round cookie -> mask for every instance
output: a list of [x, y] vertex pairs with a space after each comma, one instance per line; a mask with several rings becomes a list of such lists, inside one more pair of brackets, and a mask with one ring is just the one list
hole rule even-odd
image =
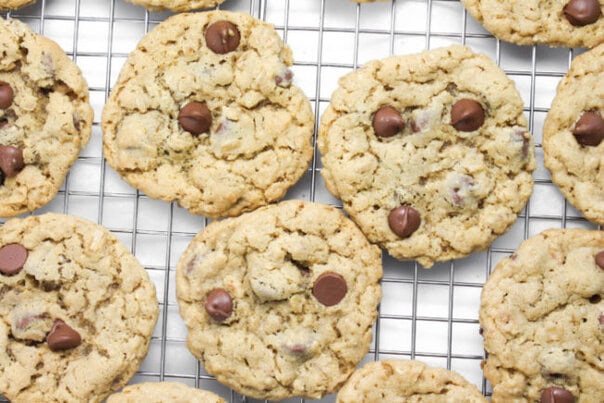
[[322, 173], [328, 190], [343, 201], [344, 208], [371, 241], [379, 244], [397, 259], [415, 259], [426, 268], [436, 262], [461, 257], [485, 248], [512, 225], [531, 194], [533, 181], [531, 175], [535, 165], [532, 137], [527, 130], [522, 101], [511, 80], [486, 56], [477, 54], [463, 46], [451, 46], [413, 55], [399, 56], [373, 61], [341, 78], [321, 121], [318, 141], [323, 163]]
[[[20, 8], [30, 4], [32, 4], [37, 0], [0, 0], [0, 10], [10, 10]], [[1, 44], [1, 39], [0, 42]]]
[[461, 0], [468, 12], [496, 37], [506, 41], [521, 45], [546, 44], [552, 46], [583, 47], [593, 47], [604, 42], [604, 17], [602, 13], [604, 6], [604, 0], [563, 0], [559, 1], [519, 0]]
[[205, 369], [219, 381], [240, 393], [258, 399], [282, 399], [295, 396], [317, 398], [337, 390], [368, 351], [381, 293], [379, 282], [382, 274], [380, 249], [371, 245], [353, 223], [332, 207], [301, 201], [286, 201], [237, 217], [213, 223], [196, 236], [180, 259], [177, 268], [177, 298], [181, 314], [188, 328], [187, 346], [203, 362]]
[[62, 184], [69, 169], [90, 137], [93, 113], [88, 101], [88, 87], [78, 68], [53, 41], [34, 33], [24, 24], [16, 20], [5, 20], [0, 18], [0, 115], [0, 217], [14, 216], [41, 207], [53, 199]]
[[213, 7], [224, 2], [224, 0], [127, 0], [135, 4], [143, 6], [148, 9], [154, 11], [160, 11], [166, 9], [168, 9], [174, 12], [180, 12], [189, 11], [197, 9]]
[[107, 399], [107, 403], [137, 403], [141, 402], [150, 403], [162, 403], [166, 402], [175, 403], [226, 403], [223, 399], [211, 392], [199, 389], [193, 388], [181, 383], [171, 382], [162, 382], [150, 383], [143, 383], [126, 386], [120, 393], [113, 394]]
[[214, 11], [173, 16], [162, 23], [144, 38], [126, 62], [103, 112], [104, 150], [108, 163], [131, 185], [142, 190], [150, 197], [177, 202], [192, 213], [210, 217], [233, 216], [279, 199], [304, 173], [312, 157], [313, 114], [309, 102], [300, 89], [292, 85], [291, 52], [283, 43], [272, 26], [243, 13]]
[[480, 318], [487, 358], [483, 365], [484, 375], [493, 385], [493, 402], [563, 402], [572, 402], [572, 395], [577, 403], [601, 401], [604, 391], [604, 373], [602, 363], [604, 352], [604, 238], [604, 232], [578, 229], [562, 230], [552, 228], [523, 242], [514, 254], [500, 262], [485, 284], [481, 295]]
[[49, 214], [9, 220], [0, 229], [0, 394], [14, 402], [67, 401], [101, 402], [110, 392], [120, 389], [134, 375], [147, 352], [158, 313], [155, 289], [146, 272], [124, 246], [103, 227], [82, 219], [59, 214]]
[[390, 360], [371, 362], [356, 370], [338, 393], [336, 403], [348, 403], [365, 402], [369, 403], [386, 402], [392, 403], [403, 402], [452, 402], [487, 403], [487, 401], [477, 388], [455, 372], [440, 368], [433, 368], [419, 361]]
[[604, 76], [604, 44], [603, 44], [575, 58], [569, 71], [558, 85], [557, 92], [545, 122], [543, 132], [544, 165], [550, 170], [553, 182], [557, 185], [570, 203], [584, 214], [588, 220], [604, 226], [604, 172], [601, 167], [604, 150]]

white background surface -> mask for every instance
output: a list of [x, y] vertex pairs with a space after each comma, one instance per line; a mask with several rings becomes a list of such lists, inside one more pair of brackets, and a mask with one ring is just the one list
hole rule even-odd
[[[525, 109], [535, 141], [538, 165], [534, 192], [527, 207], [511, 230], [496, 241], [489, 250], [452, 263], [437, 264], [430, 270], [424, 270], [412, 262], [399, 262], [384, 254], [383, 300], [371, 350], [364, 361], [389, 358], [418, 359], [431, 365], [455, 369], [488, 395], [490, 390], [481, 373], [480, 363], [484, 356], [477, 318], [481, 286], [498, 261], [512, 252], [522, 240], [547, 228], [575, 227], [596, 228], [565, 202], [543, 166], [541, 143], [543, 122], [555, 93], [556, 85], [568, 68], [570, 60], [581, 51], [562, 48], [521, 47], [496, 40], [468, 15], [457, 0], [399, 0], [358, 5], [347, 0], [227, 0], [220, 8], [247, 12], [272, 23], [294, 51], [294, 82], [303, 89], [312, 102], [318, 121], [340, 76], [370, 60], [396, 54], [406, 54], [455, 43], [463, 43], [494, 58], [516, 83], [525, 103]], [[182, 252], [194, 235], [208, 223], [204, 218], [194, 216], [175, 205], [149, 199], [126, 184], [102, 159], [102, 142], [99, 122], [103, 105], [125, 59], [143, 35], [171, 13], [148, 13], [142, 8], [120, 0], [39, 0], [37, 4], [10, 14], [58, 42], [80, 67], [89, 84], [95, 120], [91, 142], [78, 159], [60, 193], [48, 206], [35, 212], [55, 211], [83, 217], [104, 225], [129, 247], [148, 271], [157, 288], [161, 312], [148, 356], [131, 382], [152, 381], [180, 381], [214, 391], [230, 401], [242, 401], [241, 397], [208, 376], [185, 346], [186, 329], [178, 314], [175, 298], [174, 268]], [[287, 198], [304, 199], [341, 206], [326, 190], [320, 175], [321, 164], [317, 154], [304, 178], [288, 193]], [[321, 401], [333, 402], [333, 394]]]

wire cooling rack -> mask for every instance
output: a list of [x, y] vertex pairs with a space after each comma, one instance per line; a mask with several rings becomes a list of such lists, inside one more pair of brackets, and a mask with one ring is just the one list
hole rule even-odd
[[[467, 45], [492, 57], [516, 83], [524, 100], [526, 116], [535, 139], [538, 164], [533, 195], [514, 226], [485, 252], [452, 262], [438, 264], [426, 271], [413, 262], [399, 262], [384, 254], [383, 298], [371, 348], [364, 361], [393, 358], [421, 360], [431, 365], [456, 370], [489, 396], [491, 389], [482, 376], [480, 365], [485, 356], [479, 331], [478, 311], [481, 288], [497, 261], [513, 252], [522, 240], [550, 227], [572, 227], [595, 228], [567, 203], [552, 182], [543, 162], [541, 143], [543, 122], [555, 93], [556, 86], [578, 51], [561, 48], [521, 47], [496, 40], [466, 13], [458, 0], [398, 0], [360, 5], [346, 0], [228, 0], [219, 8], [246, 12], [273, 24], [295, 53], [295, 83], [303, 89], [313, 104], [317, 123], [340, 76], [370, 60], [396, 54], [406, 54], [455, 43]], [[127, 245], [147, 270], [157, 289], [160, 313], [148, 356], [131, 382], [154, 381], [179, 381], [216, 392], [232, 403], [247, 400], [215, 381], [186, 349], [186, 329], [179, 315], [175, 297], [175, 267], [180, 256], [194, 235], [209, 222], [202, 217], [193, 216], [176, 205], [150, 199], [124, 183], [102, 158], [102, 138], [99, 122], [103, 105], [126, 57], [143, 35], [171, 14], [150, 12], [121, 0], [39, 0], [35, 5], [9, 13], [60, 44], [81, 68], [88, 82], [95, 115], [92, 139], [75, 164], [56, 199], [34, 214], [52, 211], [80, 216], [104, 225]], [[288, 192], [287, 198], [309, 200], [341, 207], [340, 203], [327, 192], [320, 176], [321, 162], [316, 151], [311, 166], [299, 183]], [[332, 394], [321, 401], [334, 402]]]

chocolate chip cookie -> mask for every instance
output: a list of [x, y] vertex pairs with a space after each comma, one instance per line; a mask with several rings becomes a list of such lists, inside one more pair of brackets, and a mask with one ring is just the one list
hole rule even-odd
[[107, 403], [138, 403], [140, 402], [151, 403], [226, 403], [223, 399], [211, 392], [199, 389], [193, 388], [181, 383], [171, 382], [161, 382], [153, 383], [149, 382], [136, 384], [125, 387], [120, 393], [113, 394], [107, 399]]
[[451, 46], [414, 55], [396, 56], [371, 62], [342, 78], [321, 121], [318, 141], [323, 163], [322, 173], [329, 191], [341, 199], [347, 212], [371, 241], [379, 244], [397, 259], [415, 259], [426, 268], [436, 262], [461, 257], [485, 248], [512, 225], [531, 194], [533, 182], [531, 174], [535, 167], [533, 144], [523, 113], [523, 103], [512, 81], [488, 57], [474, 53], [467, 47]]
[[75, 217], [50, 213], [45, 215], [9, 220], [0, 229], [0, 393], [13, 402], [70, 401], [100, 402], [111, 392], [119, 389], [128, 382], [146, 355], [158, 312], [155, 289], [146, 272], [122, 244], [105, 229], [94, 223]]
[[32, 4], [37, 0], [0, 0], [0, 10], [10, 10], [20, 8], [30, 4]]
[[578, 229], [564, 230], [551, 229], [533, 237], [522, 243], [517, 252], [500, 262], [484, 286], [481, 297], [480, 318], [488, 358], [483, 364], [484, 375], [493, 385], [493, 402], [566, 402], [600, 402], [604, 393], [604, 301], [604, 232]]
[[295, 396], [317, 398], [337, 390], [368, 351], [381, 293], [379, 282], [382, 275], [381, 256], [378, 248], [371, 245], [353, 223], [332, 207], [301, 201], [287, 201], [236, 217], [213, 223], [196, 236], [180, 259], [177, 268], [177, 298], [181, 314], [188, 328], [187, 346], [202, 361], [206, 370], [224, 384], [245, 395], [260, 399], [282, 399]]
[[243, 13], [214, 11], [202, 13], [176, 15], [163, 22], [144, 38], [127, 60], [103, 112], [104, 150], [108, 163], [129, 183], [154, 198], [177, 202], [192, 213], [211, 217], [233, 216], [277, 200], [303, 175], [312, 157], [313, 149], [311, 142], [314, 124], [313, 114], [309, 102], [300, 89], [292, 84], [293, 75], [289, 67], [292, 63], [291, 51], [282, 41], [272, 26]]
[[376, 402], [452, 402], [487, 403], [487, 401], [477, 388], [455, 372], [440, 368], [432, 368], [421, 362], [417, 361], [390, 360], [384, 361], [371, 362], [356, 370], [338, 393], [336, 403]]
[[0, 18], [0, 116], [0, 217], [14, 216], [41, 207], [53, 199], [62, 184], [69, 169], [90, 137], [93, 113], [88, 100], [88, 87], [78, 68], [53, 41], [34, 33], [24, 24], [16, 20], [5, 20]]
[[127, 0], [135, 4], [143, 6], [148, 9], [154, 11], [160, 11], [166, 9], [176, 12], [190, 11], [192, 10], [213, 7], [224, 2], [224, 0]]
[[570, 203], [584, 214], [588, 220], [604, 226], [604, 171], [601, 166], [604, 149], [604, 75], [604, 44], [603, 44], [579, 56], [573, 61], [570, 70], [558, 85], [557, 92], [545, 122], [543, 132], [544, 163], [551, 173], [553, 182], [557, 185]]
[[604, 18], [601, 13], [604, 8], [604, 0], [570, 0], [550, 1], [528, 0], [461, 0], [470, 14], [483, 25], [487, 30], [500, 39], [521, 45], [546, 44], [552, 46], [583, 47], [593, 47], [604, 42]]

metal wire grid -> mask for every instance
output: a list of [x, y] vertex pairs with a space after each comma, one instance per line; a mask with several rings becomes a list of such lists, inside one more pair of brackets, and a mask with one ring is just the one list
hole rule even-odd
[[[500, 259], [512, 253], [522, 240], [549, 227], [574, 227], [595, 228], [565, 201], [542, 166], [541, 129], [558, 81], [564, 74], [574, 55], [573, 50], [538, 47], [519, 47], [496, 40], [467, 15], [458, 0], [395, 0], [391, 2], [359, 5], [343, 0], [231, 0], [222, 5], [223, 9], [243, 11], [274, 24], [284, 40], [294, 49], [296, 80], [313, 103], [317, 123], [340, 76], [370, 59], [418, 51], [452, 43], [465, 44], [492, 56], [517, 84], [525, 100], [525, 112], [535, 139], [539, 167], [535, 174], [535, 192], [511, 231], [494, 242], [489, 250], [458, 261], [438, 264], [428, 272], [412, 262], [399, 262], [384, 255], [383, 297], [371, 350], [363, 362], [389, 358], [418, 359], [433, 365], [456, 370], [478, 386], [487, 397], [491, 389], [482, 376], [479, 364], [485, 357], [479, 332], [478, 315], [479, 293], [491, 270]], [[90, 85], [91, 101], [96, 112], [92, 140], [74, 166], [55, 200], [35, 214], [52, 211], [78, 215], [104, 225], [128, 246], [146, 268], [157, 288], [161, 314], [153, 336], [149, 355], [132, 381], [176, 380], [214, 391], [231, 401], [251, 401], [217, 383], [187, 351], [185, 343], [186, 331], [177, 311], [174, 288], [174, 270], [180, 254], [194, 235], [208, 223], [207, 219], [192, 216], [176, 205], [152, 200], [125, 184], [104, 162], [101, 148], [100, 112], [123, 62], [140, 37], [171, 14], [167, 13], [150, 13], [120, 0], [39, 0], [36, 5], [8, 14], [29, 24], [39, 32], [56, 40], [81, 67]], [[320, 175], [321, 166], [316, 149], [309, 171], [286, 197], [322, 202], [341, 208], [341, 204], [325, 190]], [[321, 401], [334, 401], [332, 394]]]

